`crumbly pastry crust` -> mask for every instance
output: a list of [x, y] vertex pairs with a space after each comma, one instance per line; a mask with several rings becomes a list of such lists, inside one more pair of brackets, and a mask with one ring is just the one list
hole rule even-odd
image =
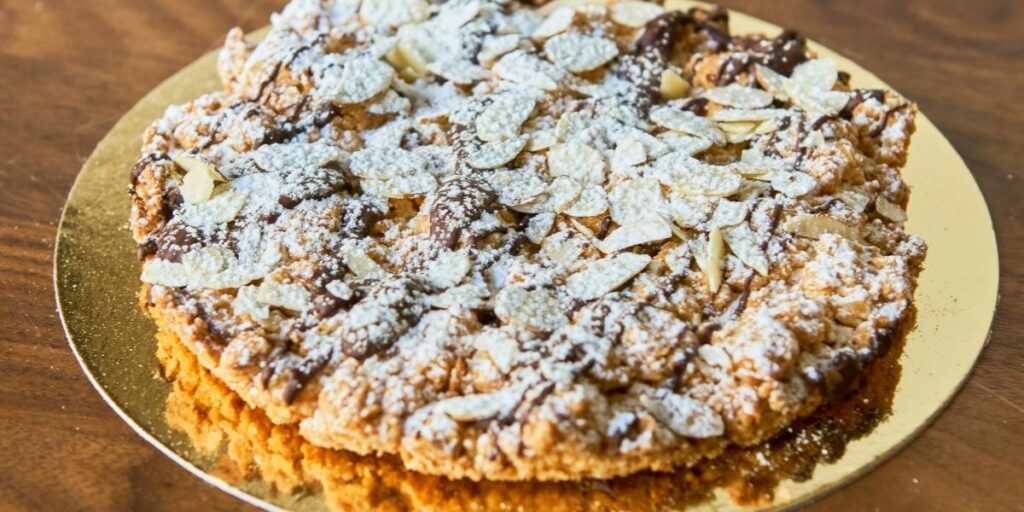
[[798, 34], [731, 36], [725, 11], [667, 12], [656, 4], [629, 1], [561, 8], [541, 17], [530, 5], [498, 0], [393, 0], [333, 1], [295, 0], [273, 19], [272, 31], [257, 45], [230, 31], [217, 66], [225, 89], [170, 109], [145, 132], [141, 161], [131, 170], [132, 227], [143, 263], [144, 301], [149, 312], [196, 354], [201, 364], [275, 423], [298, 424], [302, 437], [321, 447], [398, 455], [408, 469], [458, 478], [498, 480], [604, 478], [695, 463], [733, 444], [757, 444], [842, 393], [907, 321], [926, 245], [903, 229], [909, 192], [901, 177], [917, 108], [893, 91], [857, 90], [833, 62], [816, 58]]

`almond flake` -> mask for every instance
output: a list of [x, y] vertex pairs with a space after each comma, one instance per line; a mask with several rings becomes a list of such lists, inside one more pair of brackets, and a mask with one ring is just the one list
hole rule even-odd
[[521, 92], [511, 91], [492, 95], [493, 101], [480, 113], [475, 122], [476, 134], [479, 139], [489, 142], [513, 137], [518, 135], [520, 128], [533, 112], [537, 100], [532, 96]]
[[468, 148], [466, 162], [472, 167], [478, 169], [491, 169], [503, 166], [517, 157], [525, 146], [528, 140], [528, 136], [518, 136], [499, 140], [479, 145], [472, 145]]
[[181, 215], [182, 222], [195, 227], [211, 228], [218, 224], [222, 224], [232, 221], [240, 214], [247, 200], [248, 193], [229, 190], [217, 194], [211, 199], [204, 202], [186, 207]]
[[611, 6], [610, 11], [610, 18], [616, 23], [633, 28], [639, 28], [644, 27], [647, 23], [665, 12], [664, 8], [657, 4], [652, 2], [630, 0], [616, 3]]
[[386, 54], [386, 58], [391, 65], [398, 70], [402, 77], [408, 80], [414, 80], [425, 75], [428, 71], [428, 64], [426, 60], [415, 46], [400, 40], [392, 50]]
[[668, 101], [681, 98], [687, 95], [690, 89], [690, 85], [682, 77], [672, 70], [666, 69], [661, 76], [659, 90], [660, 95], [663, 100]]
[[813, 191], [817, 185], [816, 180], [808, 174], [800, 172], [794, 172], [776, 171], [765, 175], [770, 179], [771, 187], [789, 197], [799, 197], [807, 194]]
[[752, 231], [747, 223], [743, 223], [724, 230], [724, 238], [732, 252], [743, 263], [763, 276], [767, 276], [768, 272], [768, 260], [756, 233]]
[[606, 165], [602, 153], [586, 145], [574, 142], [569, 142], [552, 147], [547, 154], [547, 160], [549, 172], [552, 176], [569, 176], [581, 182], [599, 184], [604, 182]]
[[725, 249], [722, 233], [719, 228], [714, 228], [708, 233], [708, 239], [698, 238], [691, 241], [691, 250], [698, 265], [704, 273], [708, 283], [709, 291], [715, 294], [721, 285], [723, 278], [723, 269]]
[[755, 78], [759, 85], [776, 99], [784, 102], [790, 100], [785, 90], [787, 78], [766, 66], [759, 64], [755, 68]]
[[590, 262], [586, 269], [570, 276], [567, 282], [567, 290], [570, 295], [578, 299], [586, 301], [596, 299], [624, 285], [645, 268], [652, 261], [650, 256], [625, 252], [606, 257], [602, 259]]
[[667, 222], [659, 218], [654, 218], [633, 224], [621, 226], [597, 244], [598, 248], [606, 254], [614, 253], [633, 246], [664, 240], [672, 237], [672, 232]]
[[713, 120], [720, 123], [741, 122], [759, 122], [786, 116], [790, 114], [790, 111], [785, 109], [763, 108], [755, 109], [718, 109], [709, 117]]
[[906, 222], [907, 216], [903, 209], [898, 205], [879, 195], [875, 203], [876, 211], [884, 217], [894, 222], [899, 223]]
[[634, 138], [630, 138], [619, 143], [615, 149], [612, 158], [612, 167], [618, 169], [622, 169], [645, 163], [647, 159], [647, 152], [642, 142]]
[[511, 286], [501, 290], [495, 298], [494, 312], [503, 322], [525, 328], [534, 332], [552, 332], [567, 323], [567, 317], [562, 311], [558, 300], [552, 292], [543, 288], [531, 290], [523, 286]]
[[390, 65], [375, 58], [361, 57], [348, 61], [336, 76], [336, 80], [330, 81], [329, 89], [331, 98], [343, 104], [352, 104], [365, 102], [388, 89], [395, 76], [395, 70]]
[[668, 129], [682, 132], [687, 134], [706, 138], [715, 142], [721, 142], [723, 138], [714, 122], [690, 112], [667, 106], [657, 106], [652, 109], [650, 115], [651, 121], [657, 125]]
[[503, 56], [494, 66], [492, 70], [498, 78], [523, 85], [533, 87], [547, 91], [553, 91], [559, 89], [559, 82], [565, 78], [564, 74], [559, 68], [531, 53], [521, 50], [517, 50]]
[[803, 237], [817, 239], [826, 234], [836, 234], [852, 240], [860, 240], [860, 236], [859, 231], [856, 227], [848, 225], [832, 217], [821, 214], [798, 214], [787, 220], [782, 226], [784, 231]]
[[279, 307], [295, 311], [305, 311], [311, 307], [310, 294], [301, 284], [293, 283], [283, 283], [269, 279], [265, 279], [259, 286], [256, 291], [256, 299], [262, 303], [271, 306]]
[[599, 68], [613, 59], [618, 55], [618, 48], [614, 42], [606, 38], [578, 33], [568, 33], [555, 36], [545, 42], [544, 47], [545, 52], [549, 59], [560, 66], [574, 73], [580, 73], [589, 71]]
[[422, 22], [430, 16], [430, 4], [425, 0], [363, 0], [360, 5], [359, 16], [364, 23], [371, 26], [396, 27], [407, 24]]
[[146, 283], [176, 288], [186, 286], [189, 282], [189, 276], [185, 268], [181, 263], [154, 258], [144, 262], [141, 280]]
[[498, 392], [485, 394], [477, 394], [458, 396], [442, 400], [436, 403], [436, 410], [446, 415], [457, 422], [474, 422], [493, 418], [502, 413], [509, 404], [517, 404], [518, 400], [508, 395], [511, 388], [506, 388]]
[[465, 250], [459, 251], [446, 250], [436, 257], [430, 260], [422, 274], [425, 281], [432, 286], [439, 289], [444, 289], [456, 286], [468, 274], [472, 267], [472, 262]]
[[186, 171], [179, 190], [184, 200], [193, 204], [201, 203], [208, 200], [213, 192], [215, 182], [222, 182], [226, 180], [211, 165], [190, 155], [180, 153], [173, 158], [174, 162]]
[[729, 196], [740, 190], [744, 180], [738, 175], [724, 167], [708, 165], [689, 171], [680, 182], [675, 184], [675, 188], [687, 194], [717, 197], [724, 197]]
[[544, 19], [536, 28], [530, 36], [535, 39], [546, 39], [559, 34], [565, 31], [572, 25], [575, 15], [575, 10], [570, 7], [563, 7], [555, 10]]
[[371, 258], [363, 251], [355, 247], [348, 247], [343, 252], [346, 264], [353, 273], [360, 279], [382, 279], [388, 276], [387, 272], [375, 261]]
[[528, 151], [534, 152], [546, 149], [558, 144], [559, 140], [555, 129], [541, 129], [529, 133], [529, 142], [527, 148]]
[[837, 91], [830, 91], [810, 90], [798, 85], [792, 85], [796, 83], [790, 80], [787, 84], [787, 91], [790, 95], [794, 104], [805, 111], [812, 115], [824, 116], [825, 115], [834, 115], [840, 112], [849, 101], [850, 94], [845, 92]]
[[665, 201], [661, 194], [661, 188], [658, 182], [651, 178], [635, 178], [623, 182], [612, 188], [609, 194], [610, 210], [612, 219], [620, 225], [632, 224], [658, 217]]
[[583, 187], [579, 195], [576, 199], [569, 207], [564, 210], [564, 214], [576, 217], [590, 217], [600, 215], [608, 210], [609, 204], [605, 190], [602, 186], [590, 183], [586, 183]]
[[374, 194], [393, 199], [398, 199], [410, 196], [417, 196], [426, 194], [437, 188], [437, 179], [431, 174], [424, 172], [419, 174], [395, 176], [385, 180], [377, 180], [367, 179], [362, 182], [364, 192]]
[[189, 252], [182, 256], [181, 261], [188, 276], [189, 288], [199, 288], [206, 287], [207, 283], [216, 275], [226, 268], [229, 256], [226, 250], [216, 247], [204, 247]]
[[803, 87], [812, 90], [818, 90], [827, 91], [832, 89], [838, 78], [838, 69], [836, 61], [829, 59], [814, 59], [802, 63], [795, 68], [790, 80]]
[[712, 146], [712, 142], [705, 138], [686, 135], [676, 132], [666, 132], [657, 137], [667, 146], [671, 152], [675, 152], [684, 153], [688, 155], [695, 155], [706, 150]]
[[520, 350], [517, 340], [506, 332], [504, 329], [496, 329], [488, 332], [484, 335], [475, 336], [473, 345], [476, 350], [488, 358], [502, 374], [506, 375], [510, 373]]
[[418, 154], [396, 147], [376, 147], [360, 150], [353, 154], [349, 162], [349, 167], [353, 174], [361, 178], [379, 179], [383, 180], [398, 176], [420, 175], [427, 172], [427, 161]]
[[772, 103], [773, 99], [772, 95], [760, 90], [734, 83], [727, 86], [714, 88], [705, 91], [702, 96], [718, 104], [743, 109], [753, 109], [766, 107]]
[[512, 206], [512, 209], [519, 212], [533, 214], [547, 212], [561, 213], [566, 208], [573, 204], [582, 190], [582, 184], [576, 180], [567, 176], [561, 176], [554, 179], [547, 187], [546, 191], [534, 201], [524, 204]]
[[497, 169], [488, 175], [487, 180], [492, 189], [497, 192], [499, 202], [507, 206], [516, 206], [530, 203], [538, 199], [547, 189], [547, 184], [541, 176], [527, 169]]
[[714, 212], [711, 218], [707, 223], [708, 229], [719, 228], [724, 228], [737, 225], [744, 221], [749, 211], [749, 207], [747, 203], [725, 199], [717, 199]]
[[468, 61], [452, 59], [453, 60], [438, 61], [429, 63], [426, 67], [432, 73], [454, 83], [462, 85], [471, 85], [479, 81], [488, 79], [490, 76], [490, 71], [483, 67], [474, 64]]
[[477, 58], [481, 65], [491, 67], [499, 57], [518, 48], [521, 40], [521, 36], [517, 34], [510, 34], [506, 35], [491, 35], [485, 36], [479, 52]]
[[444, 309], [459, 308], [467, 308], [480, 309], [488, 306], [485, 300], [490, 296], [485, 284], [468, 283], [466, 284], [449, 288], [439, 294], [428, 297], [428, 304], [432, 307]]
[[525, 229], [525, 233], [527, 237], [532, 243], [539, 244], [544, 241], [554, 224], [555, 214], [551, 213], [540, 213], [530, 217], [529, 221]]
[[841, 192], [837, 195], [838, 199], [844, 203], [848, 208], [858, 215], [864, 212], [867, 208], [871, 201], [869, 197], [861, 193], [850, 190], [846, 190]]

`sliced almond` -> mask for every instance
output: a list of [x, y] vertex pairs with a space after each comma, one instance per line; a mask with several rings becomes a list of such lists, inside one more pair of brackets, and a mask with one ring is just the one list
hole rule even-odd
[[566, 176], [559, 176], [548, 185], [545, 193], [532, 202], [513, 206], [512, 209], [523, 213], [538, 213], [551, 212], [560, 213], [574, 203], [582, 191], [582, 184], [573, 178]]
[[189, 282], [189, 276], [185, 269], [184, 265], [178, 262], [173, 262], [154, 258], [144, 262], [141, 280], [146, 283], [176, 288], [186, 286]]
[[437, 61], [428, 64], [427, 69], [432, 73], [456, 84], [463, 85], [471, 85], [479, 81], [488, 79], [490, 76], [490, 71], [486, 68], [472, 63], [466, 60], [454, 59], [449, 60]]
[[426, 59], [419, 52], [414, 45], [408, 44], [400, 40], [392, 50], [387, 53], [385, 57], [392, 66], [398, 70], [403, 79], [409, 80], [413, 80], [426, 75], [428, 71]]
[[528, 239], [535, 244], [540, 244], [545, 238], [551, 230], [554, 224], [555, 214], [551, 213], [540, 213], [531, 217], [524, 231]]
[[209, 228], [232, 221], [240, 214], [247, 201], [248, 193], [230, 190], [216, 194], [213, 198], [185, 209], [181, 216], [183, 222], [192, 226]]
[[387, 271], [383, 269], [380, 265], [363, 251], [355, 247], [350, 247], [343, 251], [345, 262], [349, 269], [360, 279], [381, 279], [387, 277]]
[[665, 12], [664, 8], [657, 4], [652, 2], [638, 1], [630, 0], [615, 3], [610, 8], [610, 17], [614, 22], [627, 27], [636, 28], [644, 27], [647, 23]]
[[734, 83], [724, 87], [718, 87], [710, 89], [704, 92], [702, 96], [718, 104], [741, 109], [754, 109], [766, 107], [772, 103], [773, 99], [772, 95], [761, 90]]
[[612, 188], [609, 194], [610, 209], [612, 220], [621, 225], [631, 224], [659, 216], [664, 203], [659, 182], [651, 178], [633, 178], [625, 181]]
[[690, 169], [683, 173], [679, 180], [670, 186], [684, 194], [714, 197], [724, 197], [729, 196], [740, 190], [744, 180], [736, 173], [724, 166], [704, 165]]
[[494, 312], [503, 322], [515, 325], [536, 332], [548, 332], [553, 331], [566, 324], [568, 320], [555, 296], [551, 291], [541, 288], [532, 290], [522, 286], [511, 286], [503, 289], [496, 295]]
[[907, 216], [903, 209], [898, 205], [890, 201], [883, 196], [879, 196], [875, 203], [876, 211], [884, 217], [894, 222], [899, 223], [906, 222]]
[[778, 73], [766, 66], [759, 64], [755, 68], [755, 78], [760, 86], [777, 99], [781, 101], [788, 101], [789, 99], [785, 91], [785, 84], [788, 79], [784, 76]]
[[782, 226], [784, 231], [803, 237], [817, 239], [826, 234], [836, 234], [852, 240], [860, 240], [859, 230], [853, 226], [848, 225], [832, 217], [821, 214], [798, 214], [787, 220]]
[[813, 191], [817, 185], [816, 180], [808, 174], [800, 172], [775, 171], [768, 174], [772, 188], [780, 192], [789, 197], [799, 197], [807, 194]]
[[466, 251], [454, 251], [446, 250], [431, 260], [425, 267], [422, 276], [427, 283], [436, 288], [441, 289], [451, 288], [459, 284], [472, 268], [472, 262]]
[[766, 276], [768, 273], [768, 261], [766, 253], [761, 247], [761, 242], [756, 234], [746, 222], [741, 224], [724, 229], [724, 238], [732, 252], [740, 261], [760, 274]]
[[528, 140], [528, 136], [517, 136], [477, 145], [472, 145], [468, 148], [466, 162], [472, 167], [478, 169], [491, 169], [503, 166], [517, 157], [523, 150]]
[[829, 59], [815, 59], [807, 61], [796, 66], [790, 80], [800, 85], [809, 89], [826, 91], [832, 89], [838, 78], [838, 67], [836, 61]]
[[708, 289], [713, 293], [717, 293], [722, 284], [722, 279], [723, 269], [725, 262], [725, 243], [722, 236], [722, 230], [717, 227], [708, 232], [708, 241], [703, 243], [702, 239], [694, 239], [702, 243], [690, 247], [690, 249], [696, 257], [697, 266], [705, 273], [705, 277], [708, 281]]
[[671, 130], [680, 131], [687, 134], [705, 138], [714, 141], [723, 139], [714, 122], [690, 112], [667, 106], [657, 106], [652, 109], [650, 115], [651, 121], [657, 125]]
[[520, 128], [533, 112], [537, 100], [529, 94], [511, 91], [492, 95], [492, 102], [486, 106], [476, 119], [475, 123], [476, 135], [482, 140], [490, 142], [517, 136]]
[[542, 129], [528, 133], [529, 139], [527, 150], [533, 152], [544, 150], [554, 146], [559, 142], [555, 129]]
[[583, 185], [581, 192], [571, 205], [564, 210], [564, 214], [576, 217], [590, 217], [600, 215], [604, 213], [608, 210], [609, 204], [605, 190], [602, 186], [590, 183]]
[[569, 142], [552, 147], [547, 154], [547, 160], [549, 172], [552, 176], [569, 176], [583, 183], [592, 183], [599, 184], [604, 182], [605, 178], [606, 166], [603, 155], [595, 149], [586, 145], [575, 142]]
[[361, 150], [353, 154], [349, 162], [350, 169], [354, 175], [363, 178], [386, 180], [396, 176], [411, 175], [418, 175], [427, 173], [428, 163], [422, 156], [398, 147], [374, 147]]
[[259, 286], [256, 291], [256, 299], [262, 303], [271, 306], [279, 307], [295, 311], [305, 311], [311, 307], [310, 294], [301, 284], [293, 283], [284, 283], [266, 278]]
[[536, 88], [547, 91], [556, 91], [559, 87], [559, 83], [565, 78], [564, 71], [533, 54], [522, 50], [516, 50], [505, 55], [493, 66], [492, 70], [497, 77], [511, 82]]
[[576, 73], [581, 73], [597, 69], [615, 58], [618, 54], [618, 48], [615, 42], [603, 37], [576, 33], [567, 33], [555, 36], [547, 40], [544, 45], [545, 53], [551, 61], [569, 71]]
[[332, 84], [333, 99], [341, 103], [348, 104], [362, 103], [374, 97], [388, 89], [395, 76], [394, 68], [378, 59], [366, 57], [361, 57], [350, 60], [346, 63], [336, 80]]
[[184, 200], [193, 204], [201, 203], [208, 200], [211, 196], [216, 182], [222, 182], [226, 180], [215, 170], [213, 166], [193, 156], [181, 153], [172, 158], [175, 163], [184, 169], [186, 173], [182, 180], [180, 192]]
[[[659, 91], [662, 99], [668, 101], [681, 98], [687, 95], [690, 89], [690, 85], [678, 74], [671, 69], [667, 69], [661, 74]], [[647, 5], [656, 5], [652, 4], [643, 3]]]
[[521, 40], [521, 36], [517, 34], [508, 34], [506, 35], [490, 35], [484, 37], [479, 53], [477, 54], [477, 58], [481, 65], [488, 67], [493, 66], [494, 62], [503, 55], [518, 48]]
[[623, 169], [644, 163], [647, 159], [647, 152], [643, 143], [636, 139], [632, 138], [619, 142], [614, 151], [612, 158], [612, 167], [615, 169]]
[[531, 35], [532, 38], [540, 40], [546, 39], [559, 34], [565, 31], [572, 25], [575, 15], [575, 10], [570, 7], [563, 7], [555, 10], [548, 15], [536, 28]]
[[359, 12], [360, 19], [367, 25], [373, 26], [396, 27], [407, 24], [420, 22], [426, 20], [430, 15], [430, 4], [425, 0], [363, 0], [360, 5]]
[[625, 252], [606, 257], [600, 260], [590, 262], [586, 269], [570, 276], [567, 282], [567, 290], [570, 295], [578, 299], [586, 301], [596, 299], [624, 285], [645, 268], [652, 261], [650, 256]]
[[667, 239], [672, 237], [672, 232], [667, 222], [659, 218], [654, 218], [634, 224], [622, 225], [597, 244], [598, 248], [604, 253], [609, 254], [617, 252], [627, 248]]

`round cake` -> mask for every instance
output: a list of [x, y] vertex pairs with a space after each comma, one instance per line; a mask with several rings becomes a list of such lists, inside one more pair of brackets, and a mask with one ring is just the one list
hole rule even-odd
[[913, 321], [913, 293], [925, 253], [925, 242], [903, 230], [909, 191], [901, 178], [917, 107], [893, 91], [857, 89], [833, 61], [818, 58], [798, 33], [734, 35], [724, 9], [671, 10], [654, 3], [630, 1], [544, 5], [503, 0], [292, 0], [259, 43], [248, 42], [238, 28], [229, 32], [217, 66], [224, 89], [168, 109], [144, 134], [142, 157], [130, 172], [131, 224], [142, 261], [143, 304], [165, 334], [176, 337], [221, 381], [278, 424], [297, 424], [304, 439], [324, 448], [397, 455], [408, 469], [456, 478], [503, 480], [606, 478], [694, 463], [732, 446], [757, 444], [839, 398]]

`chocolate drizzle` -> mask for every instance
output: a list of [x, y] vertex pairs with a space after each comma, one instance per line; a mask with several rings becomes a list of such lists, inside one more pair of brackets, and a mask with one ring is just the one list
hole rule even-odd
[[806, 38], [791, 30], [785, 30], [773, 39], [767, 39], [756, 37], [745, 37], [733, 38], [728, 45], [728, 51], [741, 52], [724, 59], [719, 69], [715, 85], [723, 86], [735, 82], [741, 75], [751, 72], [756, 64], [763, 65], [785, 76], [790, 76], [798, 65], [808, 60]]

